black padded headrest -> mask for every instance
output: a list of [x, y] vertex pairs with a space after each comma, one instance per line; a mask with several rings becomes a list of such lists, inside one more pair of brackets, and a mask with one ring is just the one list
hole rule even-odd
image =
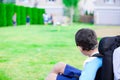
[[112, 48], [113, 45], [114, 47], [114, 45], [118, 47], [119, 45], [120, 47], [120, 36], [114, 36], [112, 37], [105, 37], [100, 40], [99, 44], [99, 48], [98, 49], [101, 54], [104, 55], [104, 52]]
[[101, 74], [102, 78], [101, 76], [100, 80], [114, 80], [113, 67], [113, 62], [112, 64], [113, 60], [113, 53], [116, 48], [120, 46], [120, 34], [119, 36], [107, 37], [105, 37], [100, 40], [98, 49], [100, 54], [104, 55], [103, 56], [102, 59], [103, 57], [102, 63]]
[[117, 46], [120, 46], [120, 35], [118, 36], [116, 36]]

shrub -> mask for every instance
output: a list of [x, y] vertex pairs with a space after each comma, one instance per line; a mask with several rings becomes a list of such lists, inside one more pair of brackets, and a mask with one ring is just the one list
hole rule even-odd
[[26, 23], [26, 18], [28, 14], [30, 17], [30, 23], [33, 24], [43, 24], [43, 16], [42, 16], [44, 12], [45, 14], [45, 10], [44, 9], [32, 8], [27, 7], [19, 6], [12, 4], [6, 4], [0, 3], [0, 26], [12, 26], [13, 25], [12, 20], [12, 16], [13, 18], [14, 13], [16, 13], [17, 23], [17, 25], [25, 25]]
[[1, 3], [0, 4], [0, 26], [6, 26], [7, 25], [6, 16], [6, 5]]
[[20, 6], [20, 15], [21, 13], [20, 18], [20, 25], [25, 25], [26, 23], [26, 7]]
[[16, 13], [17, 21], [17, 25], [20, 25], [21, 21], [20, 23], [20, 17], [21, 15], [20, 10], [20, 6], [16, 6], [15, 4], [14, 9], [14, 13]]
[[6, 7], [6, 11], [7, 13], [6, 14], [7, 18], [6, 16], [7, 22], [7, 26], [12, 26], [13, 25], [12, 20], [12, 19], [14, 12], [14, 5], [12, 4], [7, 4]]
[[32, 24], [38, 24], [38, 11], [37, 13], [38, 9], [36, 8], [32, 8]]

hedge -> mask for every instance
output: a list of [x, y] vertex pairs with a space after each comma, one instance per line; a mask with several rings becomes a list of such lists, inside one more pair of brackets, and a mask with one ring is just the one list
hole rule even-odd
[[32, 24], [38, 24], [38, 17], [37, 8], [32, 8], [32, 19], [31, 17], [32, 21]]
[[20, 6], [20, 23], [21, 25], [25, 25], [26, 23], [26, 7]]
[[18, 6], [15, 5], [14, 8], [14, 13], [16, 13], [17, 21], [17, 25], [21, 25], [21, 20], [20, 19], [22, 18], [20, 18], [22, 14], [20, 12], [21, 9], [20, 8], [22, 7]]
[[40, 12], [41, 17], [40, 22], [40, 24], [44, 24], [43, 15], [44, 12], [45, 14], [45, 9], [41, 9]]
[[29, 16], [30, 16], [30, 24], [43, 24], [43, 16], [42, 16], [44, 12], [45, 14], [45, 10], [43, 9], [33, 8], [21, 6], [19, 6], [12, 4], [6, 4], [0, 3], [0, 26], [9, 26], [13, 25], [12, 20], [12, 16], [13, 18], [14, 13], [16, 13], [17, 21], [17, 25], [25, 25], [26, 23], [26, 17]]
[[5, 5], [1, 3], [0, 4], [0, 26], [6, 26], [7, 25], [6, 16], [6, 5]]
[[6, 16], [7, 22], [7, 26], [12, 26], [13, 25], [12, 20], [12, 19], [14, 12], [14, 5], [12, 4], [7, 4], [6, 7], [6, 11], [7, 13], [6, 14], [7, 18]]
[[45, 13], [45, 10], [43, 9], [38, 9], [38, 18], [39, 16], [38, 20], [38, 24], [44, 24], [43, 21], [43, 13]]

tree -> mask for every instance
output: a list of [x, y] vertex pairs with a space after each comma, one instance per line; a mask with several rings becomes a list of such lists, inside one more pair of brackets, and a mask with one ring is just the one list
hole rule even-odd
[[2, 1], [4, 0], [0, 0], [0, 3], [4, 2]]
[[70, 13], [71, 25], [73, 21], [74, 10], [77, 6], [77, 5], [80, 0], [63, 0], [63, 4], [70, 9]]

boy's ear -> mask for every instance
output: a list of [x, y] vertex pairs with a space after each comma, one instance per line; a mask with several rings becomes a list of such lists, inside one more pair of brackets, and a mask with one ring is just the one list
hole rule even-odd
[[81, 51], [82, 51], [82, 47], [81, 46], [77, 46], [80, 50]]

